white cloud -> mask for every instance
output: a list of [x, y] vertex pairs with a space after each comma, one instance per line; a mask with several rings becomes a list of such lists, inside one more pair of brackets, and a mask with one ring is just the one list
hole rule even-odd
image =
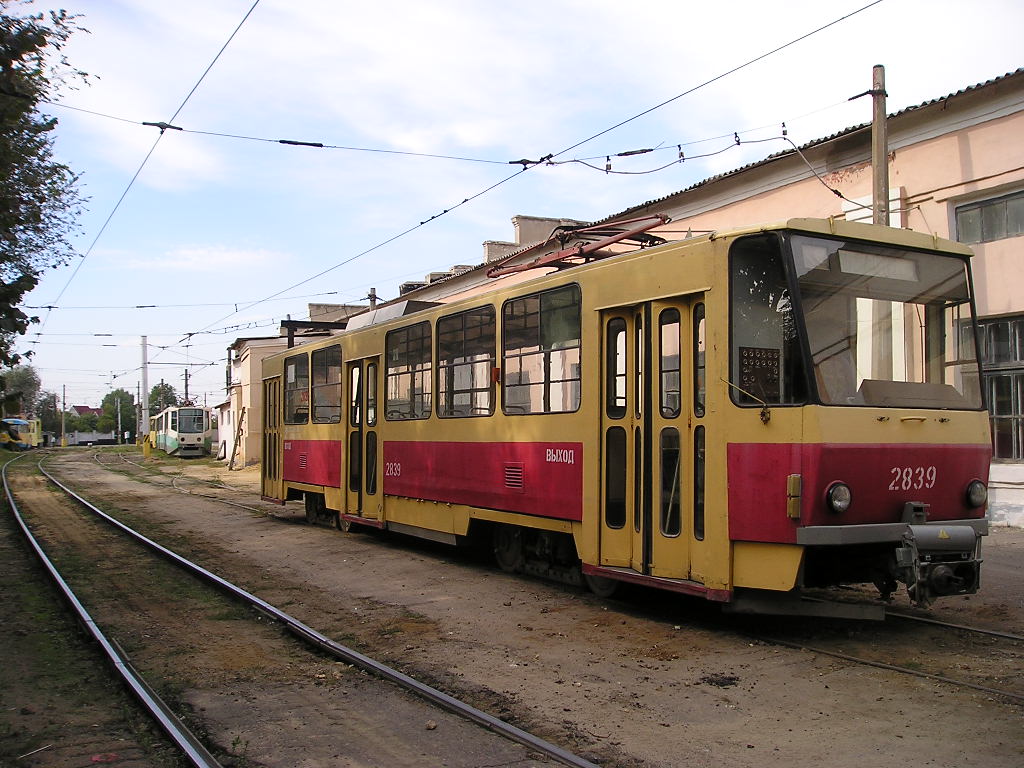
[[[137, 254], [125, 255], [117, 260], [118, 267], [136, 270], [147, 270], [176, 273], [184, 278], [190, 273], [230, 274], [278, 264], [287, 264], [290, 257], [284, 254], [258, 249], [245, 249], [222, 246], [187, 246], [172, 249], [152, 256]], [[182, 290], [183, 283], [177, 283], [178, 288]], [[176, 287], [172, 283], [170, 296]]]

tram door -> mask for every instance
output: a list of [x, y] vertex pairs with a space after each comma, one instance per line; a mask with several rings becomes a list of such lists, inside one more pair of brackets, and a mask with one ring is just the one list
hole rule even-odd
[[378, 446], [379, 390], [379, 363], [376, 357], [350, 362], [347, 369], [346, 465], [344, 475], [346, 491], [346, 514], [378, 519], [380, 508]]
[[698, 375], [695, 312], [704, 313], [700, 300], [687, 297], [613, 309], [603, 313], [603, 356], [604, 390], [602, 424], [602, 503], [600, 531], [600, 563], [605, 566], [626, 567], [642, 574], [670, 578], [688, 578], [690, 573], [690, 543], [692, 538], [694, 394]]
[[264, 381], [263, 404], [263, 426], [264, 432], [262, 444], [261, 483], [262, 496], [269, 498], [282, 498], [280, 456], [280, 429], [281, 379], [273, 378]]

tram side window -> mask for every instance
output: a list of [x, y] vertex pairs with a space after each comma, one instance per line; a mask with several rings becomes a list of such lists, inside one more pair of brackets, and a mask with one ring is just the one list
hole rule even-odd
[[431, 415], [431, 381], [432, 369], [430, 324], [425, 322], [390, 332], [387, 336], [385, 344], [386, 360], [385, 383], [385, 419], [392, 420], [425, 419]]
[[610, 418], [621, 419], [626, 415], [627, 407], [627, 390], [626, 321], [620, 317], [614, 317], [608, 323], [606, 333], [606, 370], [607, 374], [606, 389], [606, 412]]
[[698, 417], [703, 417], [705, 413], [706, 385], [706, 326], [705, 307], [702, 303], [695, 306], [693, 312], [693, 340], [694, 396], [694, 414]]
[[503, 411], [508, 414], [527, 414], [573, 412], [579, 409], [581, 394], [581, 299], [579, 286], [571, 285], [565, 287], [508, 301], [503, 308], [503, 366], [504, 370]]
[[284, 366], [285, 373], [284, 392], [284, 403], [285, 407], [284, 420], [285, 424], [307, 424], [309, 419], [309, 359], [306, 353], [286, 358]]
[[659, 316], [660, 336], [659, 362], [661, 415], [669, 419], [676, 417], [681, 413], [681, 370], [680, 347], [680, 312], [673, 308], [662, 311]]
[[494, 307], [487, 306], [442, 318], [437, 322], [438, 398], [438, 415], [444, 417], [490, 416], [494, 411], [494, 390], [491, 380], [491, 372], [495, 364], [496, 319]]
[[806, 379], [794, 310], [785, 275], [780, 241], [775, 236], [759, 236], [740, 239], [731, 247], [731, 398], [739, 405], [782, 405], [803, 403], [807, 400]]
[[342, 357], [340, 345], [334, 345], [328, 348], [312, 351], [312, 393], [313, 409], [312, 422], [317, 423], [339, 423], [341, 418], [342, 386], [342, 375], [341, 371]]

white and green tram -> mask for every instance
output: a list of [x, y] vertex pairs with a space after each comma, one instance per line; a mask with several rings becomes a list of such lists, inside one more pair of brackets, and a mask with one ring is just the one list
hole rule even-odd
[[150, 419], [150, 441], [155, 448], [173, 456], [184, 457], [199, 457], [210, 455], [214, 432], [211, 421], [211, 411], [207, 408], [191, 406], [173, 406], [165, 409]]

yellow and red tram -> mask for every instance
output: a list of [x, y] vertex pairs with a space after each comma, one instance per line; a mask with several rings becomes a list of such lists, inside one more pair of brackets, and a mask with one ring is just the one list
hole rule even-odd
[[263, 496], [274, 500], [304, 499], [308, 516], [382, 528], [456, 544], [465, 537], [489, 536], [501, 568], [585, 580], [599, 594], [627, 581], [702, 596], [741, 610], [807, 612], [797, 599], [804, 588], [871, 582], [887, 597], [903, 582], [916, 603], [978, 590], [991, 447], [976, 358], [970, 251], [959, 244], [904, 230], [830, 220], [797, 219], [777, 225], [716, 233], [618, 255], [515, 283], [496, 280], [492, 291], [437, 306], [398, 301], [353, 319], [347, 331], [270, 356], [264, 363]]

